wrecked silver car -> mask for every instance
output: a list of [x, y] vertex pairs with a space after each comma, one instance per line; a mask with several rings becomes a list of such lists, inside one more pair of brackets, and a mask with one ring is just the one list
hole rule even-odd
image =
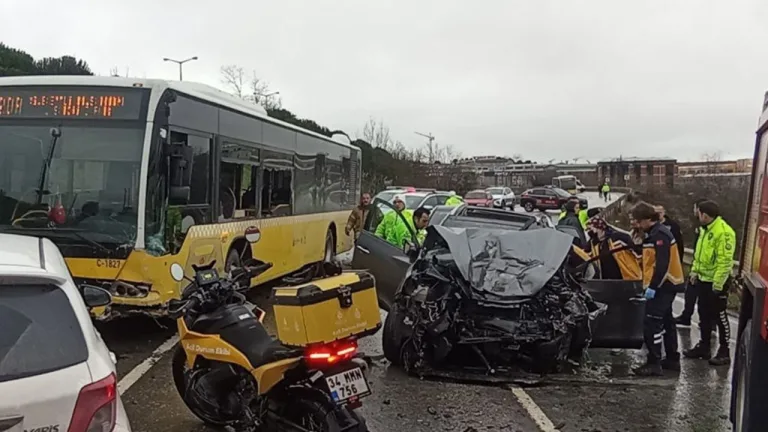
[[[479, 343], [457, 343], [457, 337], [450, 332], [441, 334], [451, 343], [448, 354], [428, 350], [420, 367], [459, 365], [464, 372], [476, 367], [487, 378], [487, 372], [510, 364], [527, 366], [528, 370], [552, 370], [562, 363], [563, 355], [575, 358], [583, 351], [583, 342], [591, 340], [589, 348], [640, 348], [643, 343], [644, 300], [640, 281], [592, 279], [588, 267], [573, 273], [568, 254], [575, 234], [555, 228], [546, 214], [526, 214], [461, 205], [455, 207], [437, 206], [432, 208], [429, 224], [434, 232], [420, 249], [399, 248], [374, 235], [382, 213], [394, 210], [388, 202], [375, 199], [362, 231], [356, 242], [352, 263], [354, 268], [367, 270], [375, 276], [380, 306], [390, 313], [383, 330], [385, 355], [394, 363], [402, 364], [404, 342], [412, 337], [416, 314], [406, 315], [410, 307], [441, 296], [441, 290], [453, 290], [469, 306], [457, 308], [453, 298], [433, 303], [452, 313], [445, 314], [453, 332], [458, 322], [473, 326], [484, 325], [482, 336], [502, 339], [507, 349], [497, 349], [501, 344], [478, 339]], [[466, 229], [477, 240], [490, 233], [525, 234], [521, 237], [506, 237], [487, 251], [500, 255], [500, 260], [478, 260], [473, 253], [483, 243], [456, 236], [459, 231], [438, 228]], [[440, 348], [444, 342], [435, 337], [433, 329], [419, 337]], [[584, 326], [582, 301], [590, 312], [588, 328]], [[542, 354], [548, 345], [557, 352], [549, 357]], [[573, 341], [565, 354], [566, 337]], [[538, 262], [529, 269], [522, 262]], [[606, 308], [605, 313], [596, 318], [603, 304]]]
[[555, 230], [511, 231], [476, 228], [450, 228], [431, 225], [424, 245], [401, 285], [386, 321], [383, 335], [384, 353], [389, 361], [417, 373], [432, 369], [473, 368], [491, 374], [521, 366], [535, 372], [555, 372], [568, 358], [579, 359], [591, 340], [591, 326], [594, 320], [605, 312], [607, 306], [595, 302], [566, 263], [571, 249], [572, 237]]

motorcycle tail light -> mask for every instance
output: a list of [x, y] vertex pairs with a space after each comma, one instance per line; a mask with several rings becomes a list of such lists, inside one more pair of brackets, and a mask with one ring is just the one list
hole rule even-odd
[[352, 340], [335, 341], [328, 344], [314, 345], [306, 348], [304, 354], [305, 360], [310, 367], [318, 369], [324, 369], [345, 361], [348, 361], [354, 357], [357, 352], [358, 346], [356, 341]]

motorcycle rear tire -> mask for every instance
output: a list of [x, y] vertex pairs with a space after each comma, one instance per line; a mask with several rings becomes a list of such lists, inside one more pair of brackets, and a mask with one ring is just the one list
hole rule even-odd
[[186, 396], [186, 388], [185, 369], [186, 355], [180, 344], [176, 346], [172, 359], [172, 372], [174, 384], [177, 391], [183, 402], [192, 413], [207, 425], [219, 428], [232, 424], [230, 420], [219, 419], [211, 418], [201, 411], [195, 404], [190, 402]]
[[[335, 411], [330, 410], [322, 404], [316, 401], [305, 399], [299, 399], [292, 403], [286, 411], [284, 415], [292, 422], [305, 428], [314, 427], [320, 427], [320, 429], [312, 429], [313, 431], [322, 432], [340, 432], [341, 428]], [[314, 425], [309, 425], [303, 424], [302, 420], [307, 420], [312, 418]], [[353, 432], [366, 432], [367, 428], [362, 429], [357, 429]]]

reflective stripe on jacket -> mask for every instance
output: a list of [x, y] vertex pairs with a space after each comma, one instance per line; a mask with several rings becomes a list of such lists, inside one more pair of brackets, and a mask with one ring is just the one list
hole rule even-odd
[[694, 253], [694, 259], [691, 271], [697, 274], [700, 280], [704, 282], [712, 282], [714, 290], [722, 290], [732, 271], [736, 239], [735, 232], [721, 217], [717, 217], [709, 225], [700, 227]]
[[644, 287], [655, 289], [666, 288], [681, 292], [684, 288], [684, 278], [682, 264], [680, 260], [676, 242], [669, 229], [658, 221], [653, 226], [643, 241], [642, 248], [642, 259], [643, 281]]
[[[603, 241], [592, 241], [590, 256], [595, 259], [602, 278], [606, 278], [603, 273], [605, 271], [610, 274], [610, 269], [602, 269], [603, 265], [609, 257], [614, 260], [623, 280], [643, 280], [642, 269], [640, 263], [641, 258], [635, 250], [635, 245], [630, 235], [619, 231], [609, 230], [606, 237]], [[601, 246], [604, 247], [602, 251], [605, 256], [600, 258]]]

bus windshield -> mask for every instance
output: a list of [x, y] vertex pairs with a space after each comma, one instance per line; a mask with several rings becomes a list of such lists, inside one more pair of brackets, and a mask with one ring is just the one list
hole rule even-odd
[[[8, 120], [0, 122], [0, 194], [0, 230], [39, 235], [53, 234], [70, 237], [85, 243], [98, 246], [108, 243], [123, 245], [134, 242], [137, 230], [137, 209], [140, 165], [144, 127], [102, 127], [76, 121], [47, 121], [17, 120], [12, 123]], [[59, 126], [60, 136], [54, 140], [51, 133], [51, 126]], [[48, 168], [45, 163], [53, 145], [53, 152]], [[44, 186], [40, 192], [41, 178]]]

